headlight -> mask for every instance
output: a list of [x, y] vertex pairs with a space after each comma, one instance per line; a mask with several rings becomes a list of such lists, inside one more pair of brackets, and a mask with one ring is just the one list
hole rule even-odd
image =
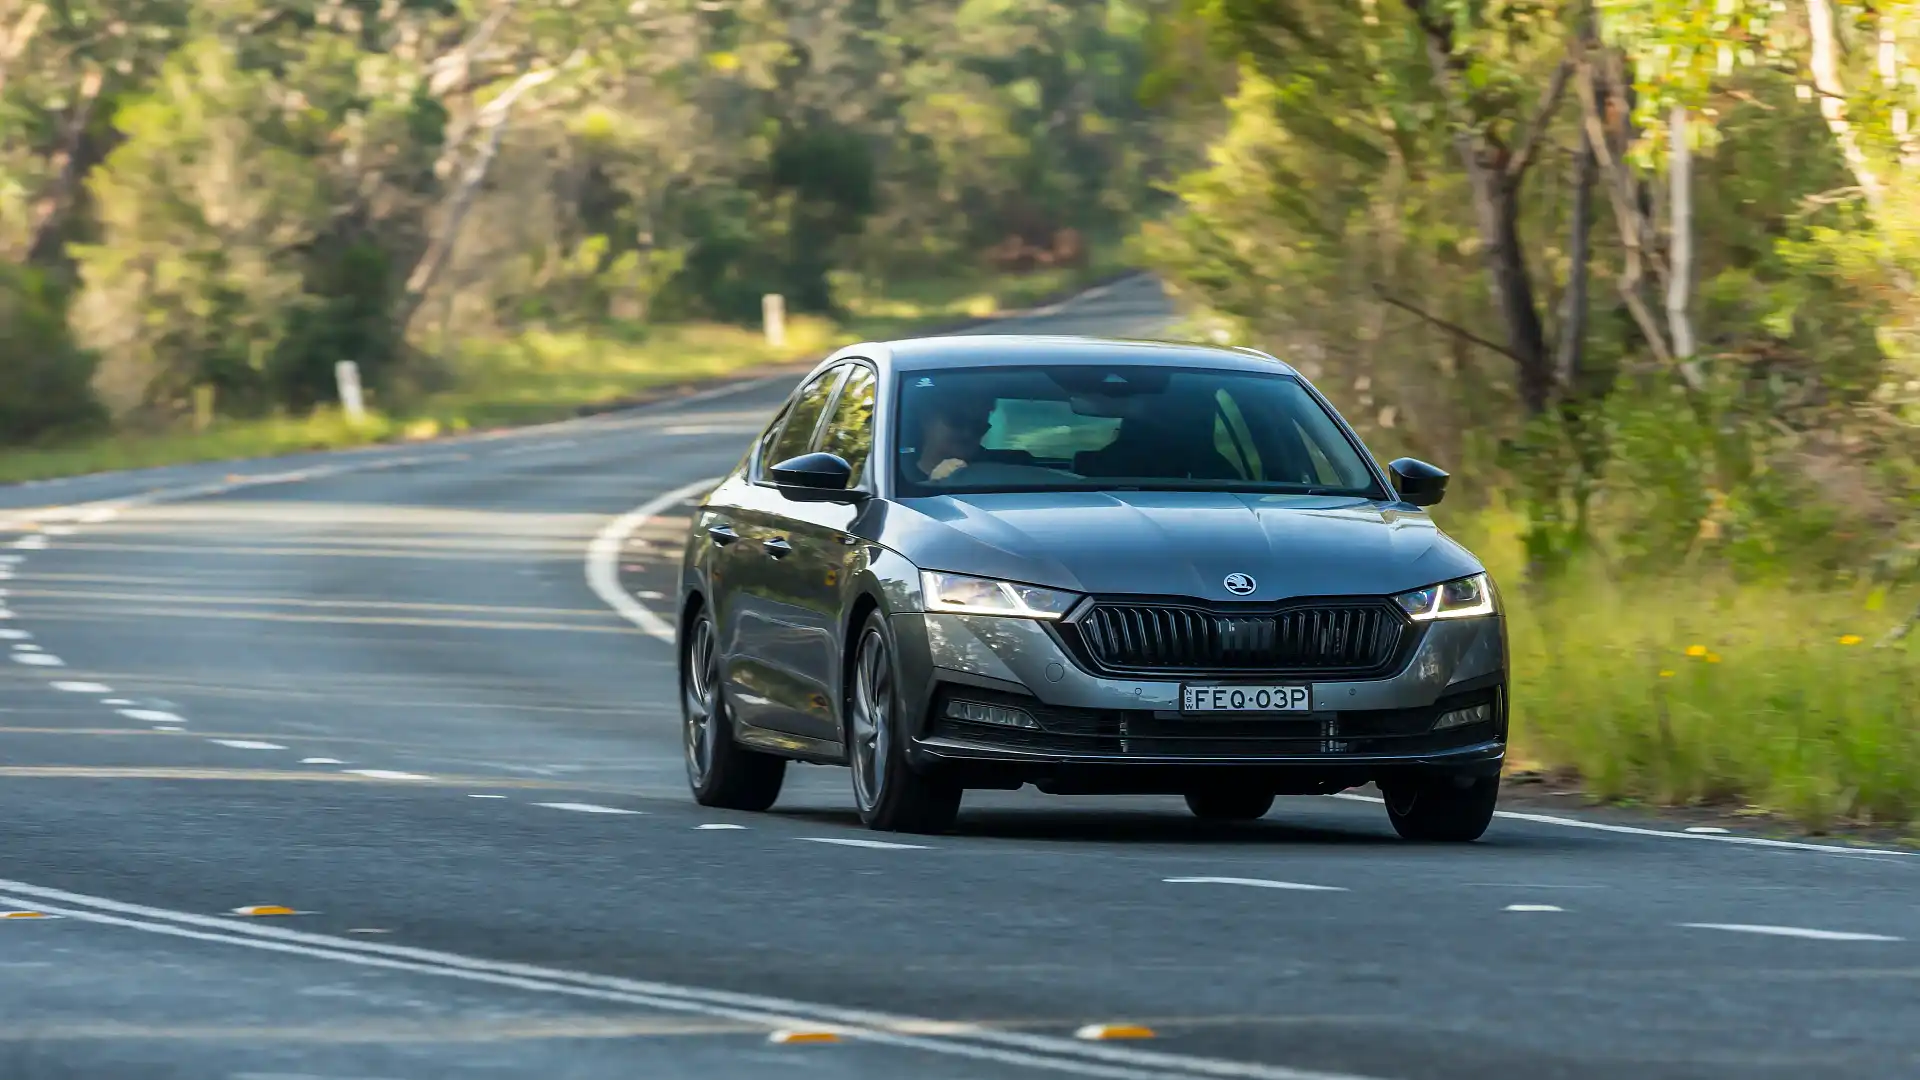
[[1394, 599], [1415, 622], [1481, 616], [1493, 614], [1496, 609], [1492, 585], [1487, 574], [1482, 573], [1396, 595]]
[[1079, 598], [1077, 594], [1034, 586], [937, 571], [921, 571], [921, 579], [926, 611], [937, 612], [997, 615], [1051, 620], [1062, 617]]

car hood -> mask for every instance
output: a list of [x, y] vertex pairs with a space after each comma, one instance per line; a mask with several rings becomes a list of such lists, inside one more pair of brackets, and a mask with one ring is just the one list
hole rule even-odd
[[[1425, 513], [1401, 505], [1347, 497], [1177, 492], [1050, 492], [943, 496], [896, 503], [905, 512], [888, 516], [888, 543], [922, 568], [995, 577], [1095, 594], [1162, 594], [1221, 601], [1255, 601], [1344, 594], [1390, 594], [1478, 572], [1482, 567], [1470, 553], [1439, 531]], [[1247, 596], [1229, 592], [1223, 582], [1233, 573], [1252, 576], [1256, 588]]]

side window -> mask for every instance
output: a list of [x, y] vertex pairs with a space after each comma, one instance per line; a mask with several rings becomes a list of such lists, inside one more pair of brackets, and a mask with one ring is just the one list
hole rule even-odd
[[853, 365], [822, 438], [820, 450], [835, 454], [847, 461], [857, 482], [871, 453], [873, 437], [873, 419], [876, 396], [876, 381], [874, 373], [863, 365]]
[[759, 437], [753, 447], [750, 479], [758, 480], [762, 471], [772, 463], [771, 455], [771, 447], [781, 431], [791, 407], [790, 403], [780, 409]]
[[764, 463], [768, 467], [809, 452], [814, 434], [834, 386], [844, 371], [844, 366], [836, 366], [815, 377], [799, 393], [788, 410], [786, 421], [769, 446]]

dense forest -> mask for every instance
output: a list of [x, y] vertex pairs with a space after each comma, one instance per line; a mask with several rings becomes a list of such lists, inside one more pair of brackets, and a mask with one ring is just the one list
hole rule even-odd
[[1118, 235], [1153, 196], [1160, 137], [1139, 97], [1150, 12], [1139, 4], [1053, 0], [929, 4], [865, 0], [0, 0], [0, 317], [10, 329], [0, 348], [0, 433], [14, 442], [89, 423], [160, 424], [188, 411], [195, 388], [210, 387], [221, 411], [300, 410], [333, 397], [333, 361], [352, 357], [374, 385], [427, 374], [423, 346], [452, 326], [465, 334], [625, 322], [758, 319], [762, 293], [783, 293], [793, 311], [833, 312], [837, 281], [1083, 260], [1090, 237]]
[[1294, 362], [1330, 392], [1383, 454], [1417, 453], [1462, 474], [1440, 517], [1490, 558], [1511, 602], [1523, 741], [1544, 765], [1575, 767], [1593, 789], [1671, 799], [1750, 797], [1817, 822], [1920, 814], [1920, 698], [1912, 612], [1920, 544], [1920, 3], [1828, 0], [79, 0], [0, 0], [0, 440], [16, 444], [175, 427], [193, 412], [296, 415], [331, 401], [333, 361], [352, 357], [388, 401], [448, 383], [467, 345], [562, 332], [613, 339], [686, 324], [755, 326], [764, 292], [824, 319], [894, 283], [1086, 265], [1091, 248], [1127, 240], [1127, 259], [1160, 274], [1191, 320], [1179, 332], [1262, 346]]

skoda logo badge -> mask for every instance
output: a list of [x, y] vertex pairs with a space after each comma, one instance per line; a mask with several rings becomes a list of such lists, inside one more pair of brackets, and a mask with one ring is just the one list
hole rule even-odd
[[1224, 587], [1231, 593], [1242, 596], [1250, 594], [1255, 591], [1257, 586], [1254, 578], [1244, 573], [1234, 573], [1228, 575], [1224, 580]]

